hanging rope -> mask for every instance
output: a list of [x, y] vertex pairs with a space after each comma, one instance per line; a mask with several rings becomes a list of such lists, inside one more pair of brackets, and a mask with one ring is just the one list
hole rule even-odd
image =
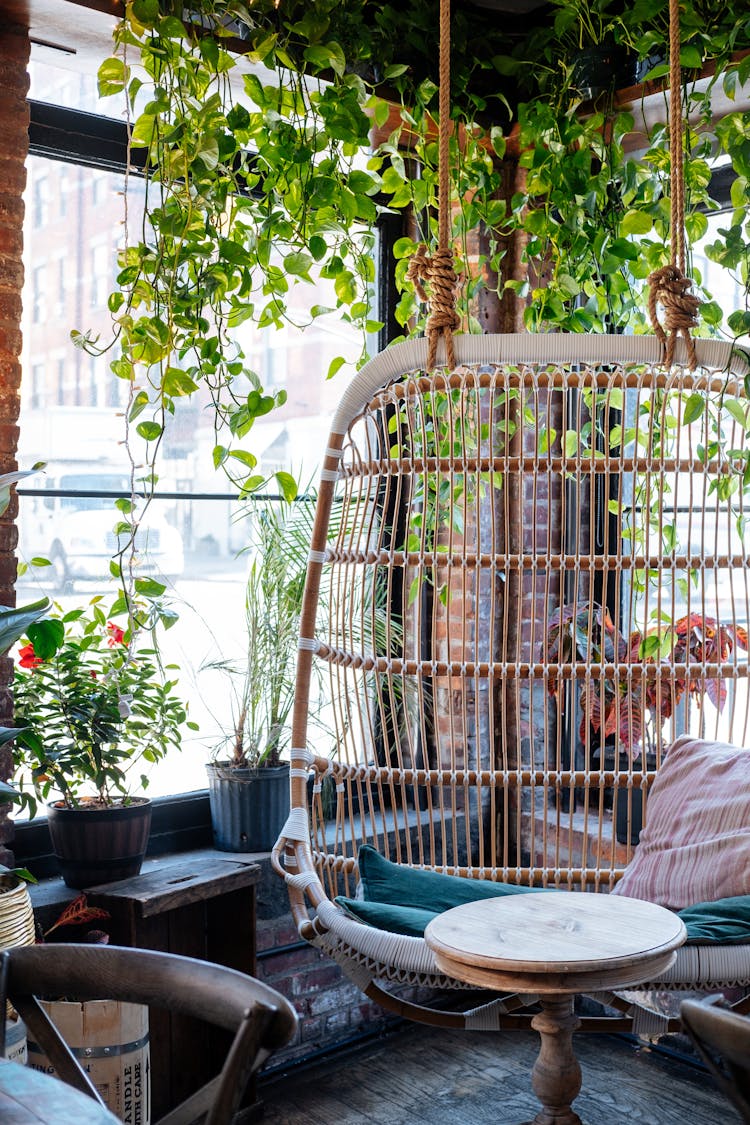
[[[689, 292], [693, 282], [685, 274], [685, 209], [683, 127], [681, 99], [680, 33], [679, 24], [679, 0], [669, 0], [669, 99], [671, 264], [653, 272], [649, 277], [649, 295], [648, 306], [653, 330], [665, 349], [664, 364], [669, 367], [672, 363], [677, 339], [681, 334], [685, 340], [688, 358], [688, 366], [692, 371], [697, 365], [695, 346], [689, 331], [697, 326], [697, 314], [701, 301]], [[656, 304], [661, 304], [664, 310], [664, 326], [660, 325]]]
[[[426, 335], [428, 342], [427, 371], [431, 371], [436, 363], [438, 342], [441, 336], [445, 343], [447, 368], [456, 367], [452, 333], [460, 327], [460, 318], [456, 309], [457, 276], [454, 269], [453, 251], [450, 242], [450, 180], [449, 147], [451, 125], [450, 114], [450, 0], [440, 0], [438, 190], [438, 247], [432, 256], [428, 256], [426, 246], [421, 243], [409, 263], [406, 278], [413, 284], [420, 301], [429, 302], [430, 310], [426, 325]], [[429, 298], [424, 286], [429, 284]]]

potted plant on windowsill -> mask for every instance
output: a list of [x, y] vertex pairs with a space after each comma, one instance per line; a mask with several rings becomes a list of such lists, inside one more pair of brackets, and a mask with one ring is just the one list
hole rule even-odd
[[[633, 763], [643, 756], [641, 774], [657, 768], [662, 729], [687, 695], [701, 704], [705, 696], [721, 714], [728, 696], [725, 680], [693, 678], [683, 672], [669, 677], [670, 689], [664, 690], [656, 673], [663, 668], [687, 669], [726, 663], [734, 650], [748, 651], [748, 632], [743, 626], [719, 622], [713, 617], [693, 612], [650, 629], [634, 629], [629, 636], [619, 632], [607, 609], [594, 602], [568, 606], [553, 615], [544, 655], [550, 666], [584, 662], [594, 666], [630, 665], [643, 669], [638, 679], [607, 677], [585, 683], [580, 695], [580, 742], [595, 747], [597, 737], [602, 745], [601, 758], [612, 747], [611, 761], [600, 761], [600, 768], [619, 771], [621, 759]], [[642, 789], [633, 787], [629, 822], [627, 801], [617, 802], [615, 818], [617, 839], [622, 843], [637, 843], [642, 823]], [[550, 670], [549, 693], [558, 701], [563, 678]]]
[[293, 703], [300, 615], [309, 541], [309, 505], [304, 500], [295, 504], [284, 502], [256, 506], [253, 520], [255, 542], [245, 590], [245, 654], [240, 662], [224, 661], [206, 666], [228, 672], [234, 687], [233, 722], [216, 750], [213, 761], [207, 764], [211, 810], [215, 844], [221, 851], [269, 851], [283, 826], [289, 810], [289, 764], [281, 759], [291, 739], [287, 723]]
[[[151, 800], [130, 795], [129, 773], [140, 764], [158, 762], [171, 747], [180, 746], [180, 726], [187, 721], [186, 709], [175, 693], [176, 680], [167, 676], [174, 666], [162, 666], [156, 650], [140, 645], [140, 634], [130, 635], [108, 619], [96, 596], [87, 608], [64, 613], [57, 606], [51, 615], [27, 627], [14, 682], [15, 717], [19, 727], [14, 750], [18, 800], [34, 816], [39, 802], [55, 792], [60, 795], [47, 806], [52, 844], [67, 886], [81, 888], [138, 875], [146, 848], [151, 820]], [[144, 789], [149, 780], [141, 774], [138, 781]]]

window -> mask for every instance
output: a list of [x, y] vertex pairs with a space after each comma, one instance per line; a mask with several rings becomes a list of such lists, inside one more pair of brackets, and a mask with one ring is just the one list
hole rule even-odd
[[[94, 594], [115, 595], [108, 567], [116, 543], [114, 497], [129, 490], [129, 467], [121, 442], [128, 385], [110, 371], [117, 348], [93, 358], [70, 344], [70, 329], [90, 330], [106, 342], [110, 326], [107, 300], [116, 271], [115, 247], [123, 241], [123, 176], [113, 171], [48, 160], [32, 151], [28, 192], [44, 181], [67, 184], [67, 222], [61, 225], [54, 264], [43, 265], [50, 238], [35, 227], [33, 205], [27, 207], [25, 245], [28, 258], [19, 459], [22, 468], [43, 460], [48, 468], [21, 491], [19, 520], [20, 554], [25, 561], [38, 556], [59, 560], [54, 568], [30, 568], [18, 584], [18, 602], [49, 593], [66, 608], [85, 605]], [[147, 515], [148, 551], [143, 572], [161, 575], [180, 620], [163, 637], [164, 660], [180, 665], [180, 688], [201, 731], [186, 735], [182, 751], [154, 768], [148, 793], [153, 796], [206, 788], [205, 762], [231, 720], [231, 691], [228, 677], [206, 669], [207, 664], [239, 658], [244, 651], [243, 618], [244, 592], [249, 556], [242, 553], [252, 541], [252, 528], [223, 477], [212, 468], [213, 420], [207, 397], [181, 401], [169, 422], [161, 461], [158, 494]], [[345, 347], [353, 360], [359, 353], [361, 339], [333, 317], [330, 327], [266, 333], [249, 361], [267, 387], [287, 386], [290, 403], [254, 425], [248, 444], [267, 470], [290, 469], [309, 481], [326, 445], [331, 414], [343, 388], [342, 379], [324, 381], [330, 360]], [[45, 268], [61, 314], [41, 332], [28, 330], [45, 303]], [[140, 181], [130, 176], [128, 209], [131, 231], [139, 232]], [[45, 93], [38, 67], [31, 80], [36, 98]], [[321, 303], [320, 292], [305, 286], [308, 304]], [[99, 153], [99, 141], [92, 142], [91, 159]], [[77, 122], [74, 143], [82, 143]]]
[[38, 324], [42, 322], [46, 316], [46, 268], [43, 264], [34, 268], [32, 272], [32, 317], [33, 323]]
[[56, 279], [54, 293], [54, 301], [55, 315], [58, 319], [64, 316], [66, 307], [66, 295], [67, 277], [70, 266], [63, 257], [60, 257], [55, 264], [54, 273]]
[[43, 363], [36, 363], [32, 365], [31, 372], [32, 379], [31, 388], [31, 402], [30, 404], [33, 409], [38, 409], [43, 405], [45, 390], [45, 367]]
[[111, 290], [114, 273], [114, 260], [112, 248], [109, 243], [100, 243], [92, 248], [91, 259], [91, 287], [90, 302], [93, 308], [101, 309], [106, 308], [108, 296]]
[[34, 179], [33, 184], [32, 209], [33, 225], [35, 229], [39, 229], [47, 225], [49, 214], [48, 183], [46, 177], [39, 177]]

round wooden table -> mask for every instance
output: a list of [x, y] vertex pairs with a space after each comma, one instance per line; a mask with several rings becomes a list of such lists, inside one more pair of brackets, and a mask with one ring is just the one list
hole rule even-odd
[[571, 1104], [581, 1089], [581, 1071], [573, 1050], [572, 1035], [580, 1023], [574, 1012], [574, 994], [631, 986], [659, 976], [674, 961], [674, 950], [685, 942], [686, 932], [680, 917], [661, 907], [639, 900], [603, 894], [551, 891], [543, 893], [511, 896], [463, 904], [440, 915], [428, 924], [424, 937], [442, 971], [460, 981], [497, 990], [538, 994], [542, 1010], [531, 1023], [541, 1036], [541, 1050], [532, 1072], [532, 1086], [543, 1107], [531, 1125], [583, 1125]]
[[52, 1125], [121, 1125], [118, 1118], [95, 1102], [92, 1098], [51, 1076], [23, 1065], [0, 1058], [0, 1120], [3, 1125]]

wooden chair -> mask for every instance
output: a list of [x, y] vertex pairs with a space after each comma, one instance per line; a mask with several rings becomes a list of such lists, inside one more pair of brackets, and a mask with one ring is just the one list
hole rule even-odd
[[57, 944], [6, 949], [0, 962], [5, 995], [19, 1012], [34, 1039], [44, 1051], [61, 1079], [102, 1103], [98, 1093], [35, 998], [63, 996], [78, 1000], [109, 999], [160, 1006], [236, 1033], [220, 1074], [160, 1120], [159, 1125], [184, 1125], [202, 1119], [206, 1125], [229, 1125], [252, 1075], [274, 1051], [289, 1041], [297, 1025], [293, 1007], [278, 992], [242, 973], [210, 963], [170, 954], [110, 946]]
[[[366, 843], [397, 864], [482, 880], [577, 891], [610, 891], [620, 879], [637, 842], [636, 818], [648, 818], [648, 797], [665, 749], [681, 732], [746, 744], [750, 728], [746, 626], [749, 618], [748, 550], [736, 518], [745, 510], [741, 480], [748, 450], [743, 357], [717, 341], [696, 340], [700, 367], [689, 372], [681, 344], [669, 369], [653, 337], [523, 335], [456, 337], [457, 368], [426, 373], [426, 340], [398, 343], [370, 361], [347, 388], [334, 418], [323, 464], [303, 608], [291, 755], [291, 813], [272, 858], [287, 886], [299, 934], [331, 955], [369, 996], [402, 1015], [447, 1026], [509, 1027], [519, 1000], [502, 999], [465, 1013], [438, 1011], [393, 994], [392, 984], [459, 988], [437, 966], [423, 940], [362, 924], [334, 901], [356, 896], [359, 848]], [[664, 989], [750, 985], [750, 945], [716, 947], [684, 946], [666, 977], [645, 987]], [[660, 1021], [639, 1010], [639, 1031], [655, 1034]], [[322, 798], [323, 781], [337, 796], [332, 817]], [[318, 672], [328, 688], [321, 706]]]
[[680, 1012], [683, 1025], [720, 1089], [738, 1110], [744, 1122], [750, 1123], [750, 1019], [710, 1003], [687, 1000], [681, 1004]]

